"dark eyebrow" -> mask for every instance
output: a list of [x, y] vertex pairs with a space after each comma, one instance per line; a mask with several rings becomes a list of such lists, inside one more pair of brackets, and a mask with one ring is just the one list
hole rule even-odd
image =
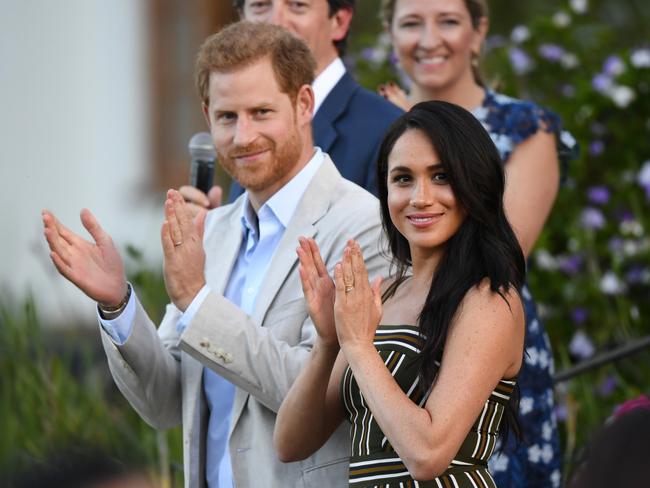
[[[411, 168], [404, 166], [396, 166], [389, 171], [389, 173], [398, 172], [411, 172]], [[442, 163], [437, 163], [426, 167], [430, 171], [435, 171], [440, 169], [444, 169]]]

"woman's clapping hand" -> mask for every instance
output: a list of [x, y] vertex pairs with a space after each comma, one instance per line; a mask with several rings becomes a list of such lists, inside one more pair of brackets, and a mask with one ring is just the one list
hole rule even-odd
[[342, 347], [348, 346], [372, 344], [377, 327], [382, 317], [381, 284], [381, 278], [375, 279], [372, 284], [369, 283], [367, 271], [360, 246], [355, 241], [350, 240], [346, 248], [341, 262], [336, 265], [334, 273], [334, 280], [336, 289], [334, 311], [337, 336]]

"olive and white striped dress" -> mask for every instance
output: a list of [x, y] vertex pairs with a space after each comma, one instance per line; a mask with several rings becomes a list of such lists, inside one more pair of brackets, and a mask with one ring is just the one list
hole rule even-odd
[[[501, 380], [487, 400], [483, 409], [447, 470], [435, 480], [415, 482], [374, 419], [372, 412], [366, 405], [349, 366], [345, 371], [341, 384], [341, 397], [351, 425], [351, 453], [349, 479], [349, 486], [357, 488], [404, 488], [408, 487], [479, 488], [496, 486], [487, 468], [487, 462], [493, 452], [505, 407], [515, 386], [515, 381]], [[387, 367], [399, 385], [414, 403], [423, 406], [429, 393], [418, 387], [418, 370], [422, 343], [417, 326], [391, 326], [381, 325], [376, 332], [374, 344]]]

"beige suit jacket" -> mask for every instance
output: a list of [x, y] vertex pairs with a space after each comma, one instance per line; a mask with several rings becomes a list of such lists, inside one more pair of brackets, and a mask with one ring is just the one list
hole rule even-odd
[[102, 337], [111, 371], [117, 385], [131, 404], [148, 423], [157, 428], [167, 428], [183, 423], [185, 486], [205, 487], [205, 453], [208, 413], [202, 382], [202, 367], [208, 367], [237, 386], [231, 421], [229, 446], [236, 487], [347, 487], [349, 444], [349, 426], [343, 424], [319, 451], [304, 461], [284, 464], [278, 460], [272, 444], [273, 427], [280, 404], [308, 358], [317, 333], [307, 314], [298, 272], [296, 251], [299, 236], [314, 237], [330, 272], [341, 257], [347, 240], [354, 237], [360, 244], [371, 276], [387, 275], [388, 263], [380, 252], [381, 225], [378, 201], [363, 189], [341, 177], [328, 156], [304, 194], [271, 262], [256, 300], [254, 314], [248, 316], [222, 296], [239, 251], [242, 237], [241, 229], [242, 197], [232, 204], [209, 212], [204, 240], [207, 258], [205, 276], [211, 290], [192, 321], [179, 337], [175, 328], [181, 312], [170, 304], [158, 331], [138, 302], [133, 330], [126, 343], [118, 347], [104, 331]]

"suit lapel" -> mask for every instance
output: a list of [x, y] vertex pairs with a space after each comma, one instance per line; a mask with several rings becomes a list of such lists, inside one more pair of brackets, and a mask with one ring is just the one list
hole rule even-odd
[[209, 222], [205, 231], [206, 238], [205, 247], [207, 251], [205, 277], [210, 287], [215, 293], [223, 294], [227, 285], [233, 267], [238, 256], [242, 240], [241, 221], [241, 209], [245, 198], [241, 197], [233, 204], [233, 208], [227, 215]]
[[298, 262], [295, 249], [298, 245], [298, 239], [300, 236], [309, 237], [313, 237], [316, 231], [315, 227], [311, 223], [305, 222], [295, 222], [293, 218], [292, 221], [285, 231], [267, 271], [263, 282], [260, 288], [260, 293], [255, 302], [253, 317], [257, 323], [262, 323], [270, 305], [285, 281], [291, 273]]
[[329, 209], [332, 188], [340, 175], [329, 157], [325, 156], [323, 163], [308, 186], [296, 210], [287, 227], [270, 264], [260, 288], [260, 292], [255, 303], [253, 317], [257, 323], [262, 323], [276, 295], [292, 272], [298, 261], [295, 249], [298, 245], [299, 236], [310, 237], [315, 237], [317, 229], [314, 225]]
[[315, 145], [321, 148], [324, 152], [329, 153], [334, 143], [338, 137], [338, 132], [335, 125], [337, 121], [347, 110], [349, 100], [359, 86], [347, 71], [327, 96], [318, 110], [312, 122]]
[[[308, 186], [280, 242], [263, 281], [254, 307], [253, 320], [259, 324], [263, 324], [266, 315], [274, 299], [293, 270], [297, 263], [296, 249], [299, 236], [314, 237], [317, 231], [315, 225], [327, 212], [335, 186], [341, 177], [329, 156], [325, 155], [324, 161]], [[232, 412], [230, 436], [235, 428], [250, 395], [243, 390], [236, 394]]]

